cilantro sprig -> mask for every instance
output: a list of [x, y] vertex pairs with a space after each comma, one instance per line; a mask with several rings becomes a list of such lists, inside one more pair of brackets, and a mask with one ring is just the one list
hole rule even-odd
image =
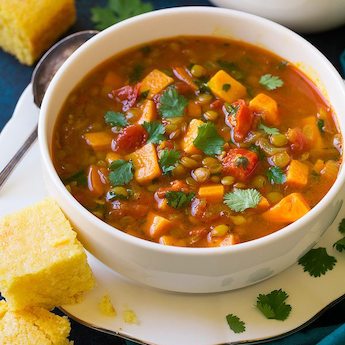
[[257, 190], [253, 189], [236, 189], [232, 192], [230, 192], [224, 195], [224, 203], [232, 210], [236, 212], [242, 212], [247, 209], [256, 207], [259, 203], [261, 198], [261, 195]]
[[160, 156], [159, 163], [162, 169], [163, 174], [167, 174], [173, 170], [174, 170], [181, 156], [182, 155], [178, 152], [179, 151], [166, 149], [161, 152]]
[[286, 292], [281, 289], [277, 290], [274, 290], [268, 294], [261, 294], [257, 297], [257, 301], [256, 306], [265, 317], [269, 319], [274, 319], [278, 320], [283, 321], [287, 319], [291, 311], [291, 305], [285, 303], [285, 302], [289, 296]]
[[264, 131], [266, 134], [271, 135], [280, 134], [279, 129], [271, 127], [268, 127], [261, 123], [260, 123], [258, 127], [259, 129]]
[[186, 193], [179, 191], [168, 191], [165, 196], [167, 200], [168, 205], [174, 208], [181, 208], [187, 206], [195, 196], [195, 193], [191, 192], [190, 193]]
[[159, 112], [163, 118], [167, 118], [182, 117], [184, 114], [185, 109], [188, 103], [187, 99], [183, 96], [179, 94], [174, 86], [170, 86], [165, 90], [160, 98]]
[[227, 315], [226, 316], [226, 320], [231, 330], [235, 333], [241, 333], [245, 331], [246, 329], [245, 323], [237, 316], [233, 314], [229, 314]]
[[215, 126], [212, 122], [208, 122], [203, 124], [198, 127], [198, 132], [197, 136], [193, 142], [193, 144], [207, 155], [214, 155], [219, 154], [222, 152], [225, 142], [223, 138], [219, 135]]
[[286, 180], [286, 175], [280, 167], [276, 166], [273, 166], [269, 168], [266, 173], [268, 179], [271, 184], [284, 184]]
[[91, 8], [91, 20], [95, 25], [98, 30], [102, 30], [116, 23], [131, 17], [153, 10], [152, 4], [148, 2], [144, 2], [140, 0], [108, 0], [107, 6], [103, 7], [95, 7]]
[[124, 114], [120, 112], [109, 111], [105, 113], [104, 118], [105, 122], [110, 125], [113, 126], [124, 127], [128, 125], [128, 122]]
[[128, 184], [133, 178], [133, 163], [130, 161], [120, 160], [116, 160], [111, 163], [110, 167], [109, 167], [111, 171], [109, 175], [109, 180], [111, 184], [111, 185], [115, 186], [124, 185]]
[[265, 88], [270, 91], [271, 91], [283, 86], [284, 84], [284, 83], [278, 76], [274, 76], [270, 74], [265, 74], [260, 77], [259, 83]]
[[[339, 252], [345, 251], [345, 236], [344, 237], [337, 241], [333, 244], [333, 247]], [[343, 219], [342, 219], [338, 226], [338, 230], [341, 234], [345, 235], [345, 222], [345, 218]]]
[[145, 121], [142, 126], [143, 126], [148, 133], [149, 136], [147, 142], [148, 143], [149, 143], [157, 144], [166, 139], [165, 138], [164, 134], [165, 132], [165, 128], [162, 123], [158, 122], [147, 122]]

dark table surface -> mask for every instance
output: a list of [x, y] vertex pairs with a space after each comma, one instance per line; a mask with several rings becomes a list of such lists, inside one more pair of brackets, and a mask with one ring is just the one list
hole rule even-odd
[[[30, 82], [33, 67], [22, 66], [16, 59], [0, 50], [0, 131], [10, 118], [12, 114], [18, 99], [25, 88]], [[316, 46], [334, 65], [341, 74], [342, 72], [339, 57], [341, 53], [345, 48], [345, 25], [339, 28], [325, 32], [313, 34], [305, 34], [302, 36]], [[124, 340], [92, 330], [72, 321], [72, 326], [71, 339], [74, 339], [76, 345], [109, 345], [124, 344]], [[327, 311], [318, 319], [302, 331], [309, 332], [317, 327], [326, 327], [332, 325], [345, 323], [345, 302], [341, 302]], [[77, 21], [67, 34], [81, 30], [93, 28], [90, 18], [90, 14], [89, 9], [96, 5], [104, 5], [107, 0], [77, 0], [78, 17]], [[151, 1], [156, 9], [170, 7], [185, 5], [212, 5], [207, 1], [198, 0], [182, 1]]]

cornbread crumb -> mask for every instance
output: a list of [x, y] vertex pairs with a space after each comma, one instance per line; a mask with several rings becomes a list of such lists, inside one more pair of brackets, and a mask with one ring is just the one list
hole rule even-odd
[[18, 310], [33, 306], [38, 306], [48, 308], [65, 304], [69, 304], [77, 302], [83, 292], [91, 289], [94, 285], [93, 275], [87, 261], [85, 252], [70, 224], [56, 203], [51, 199], [46, 199], [15, 214], [5, 216], [0, 222], [0, 290], [5, 297], [11, 310]]
[[126, 309], [128, 310], [124, 310], [123, 315], [123, 319], [125, 323], [134, 324], [138, 324], [139, 322], [137, 317], [134, 311], [130, 309]]
[[64, 32], [75, 22], [76, 14], [74, 0], [61, 0], [57, 1], [45, 0], [0, 0], [0, 46], [6, 51], [16, 56], [20, 62], [29, 65], [33, 64], [36, 59]]
[[102, 314], [106, 316], [115, 317], [117, 313], [112, 303], [111, 299], [109, 295], [104, 295], [101, 299], [99, 303], [99, 308]]
[[9, 311], [6, 301], [0, 301], [0, 345], [70, 345], [74, 344], [67, 339], [70, 332], [70, 324], [67, 317], [61, 317], [51, 313], [44, 309], [38, 307], [28, 308], [27, 310], [17, 311]]

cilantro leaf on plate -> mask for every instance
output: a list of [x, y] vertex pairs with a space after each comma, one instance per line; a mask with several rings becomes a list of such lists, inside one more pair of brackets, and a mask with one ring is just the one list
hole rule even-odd
[[256, 207], [260, 201], [261, 197], [261, 195], [257, 190], [253, 189], [236, 189], [232, 192], [230, 192], [224, 195], [224, 203], [232, 210], [236, 212], [242, 212], [247, 209]]
[[287, 319], [291, 311], [291, 305], [285, 303], [286, 299], [289, 297], [287, 293], [281, 289], [277, 290], [274, 290], [268, 294], [261, 294], [257, 297], [257, 301], [256, 306], [266, 318], [270, 319], [274, 319], [283, 321]]
[[222, 152], [225, 142], [223, 138], [219, 135], [215, 126], [212, 122], [208, 122], [203, 124], [198, 127], [198, 132], [197, 136], [193, 142], [196, 147], [208, 155], [214, 155], [219, 154]]
[[102, 30], [116, 23], [128, 18], [153, 10], [152, 4], [148, 2], [144, 2], [140, 0], [108, 0], [107, 6], [103, 7], [95, 7], [91, 8], [91, 20], [95, 25], [98, 30]]
[[324, 274], [329, 270], [333, 269], [337, 261], [335, 257], [328, 255], [326, 248], [321, 247], [314, 249], [312, 249], [303, 256], [298, 260], [298, 264], [302, 265], [304, 269], [304, 272], [309, 272], [310, 276], [319, 277]]
[[148, 133], [149, 137], [148, 138], [147, 143], [152, 143], [157, 144], [164, 140], [165, 140], [165, 135], [164, 137], [165, 129], [165, 128], [162, 123], [158, 122], [159, 121], [151, 122], [147, 122], [145, 121], [142, 126], [143, 126]]
[[278, 76], [274, 76], [270, 74], [265, 74], [260, 77], [259, 83], [266, 88], [266, 89], [271, 91], [283, 86], [284, 84], [284, 83]]
[[187, 99], [183, 96], [178, 94], [177, 90], [174, 86], [170, 86], [165, 90], [160, 98], [159, 112], [163, 118], [167, 118], [182, 117], [184, 114], [185, 109], [188, 103]]
[[237, 316], [233, 314], [228, 314], [226, 317], [227, 322], [231, 330], [235, 333], [241, 333], [245, 331], [246, 329], [245, 323]]
[[116, 160], [111, 163], [110, 167], [109, 167], [111, 171], [109, 174], [109, 180], [111, 184], [111, 185], [115, 186], [128, 184], [133, 178], [133, 163], [130, 161], [120, 160]]
[[279, 134], [279, 129], [265, 126], [264, 124], [260, 123], [258, 127], [259, 129], [263, 130], [266, 134], [271, 135]]
[[337, 241], [333, 244], [333, 247], [339, 252], [345, 251], [345, 237], [343, 237], [343, 238]]
[[181, 208], [187, 206], [191, 201], [195, 195], [195, 193], [189, 192], [191, 193], [186, 193], [179, 191], [168, 191], [165, 196], [167, 200], [168, 205], [175, 208]]
[[161, 152], [160, 156], [159, 163], [162, 169], [163, 174], [167, 174], [171, 171], [174, 170], [179, 160], [181, 155], [178, 151], [166, 149]]
[[126, 119], [124, 114], [120, 112], [109, 111], [105, 113], [104, 118], [106, 123], [112, 126], [124, 127], [128, 125], [127, 119]]
[[345, 235], [345, 218], [343, 218], [339, 224], [338, 229], [339, 232]]
[[286, 179], [286, 175], [285, 174], [281, 168], [277, 166], [273, 166], [269, 168], [266, 173], [268, 179], [271, 184], [281, 184], [285, 183]]

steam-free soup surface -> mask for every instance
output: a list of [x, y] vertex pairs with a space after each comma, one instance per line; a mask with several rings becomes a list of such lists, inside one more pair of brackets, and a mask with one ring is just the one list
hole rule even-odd
[[149, 43], [122, 53], [103, 63], [85, 77], [67, 98], [56, 125], [53, 141], [53, 159], [56, 170], [68, 190], [89, 211], [115, 228], [137, 237], [167, 245], [199, 247], [228, 246], [258, 238], [279, 230], [302, 217], [322, 199], [336, 179], [341, 161], [341, 139], [330, 107], [313, 84], [296, 67], [267, 51], [244, 43], [208, 37], [179, 37]]

